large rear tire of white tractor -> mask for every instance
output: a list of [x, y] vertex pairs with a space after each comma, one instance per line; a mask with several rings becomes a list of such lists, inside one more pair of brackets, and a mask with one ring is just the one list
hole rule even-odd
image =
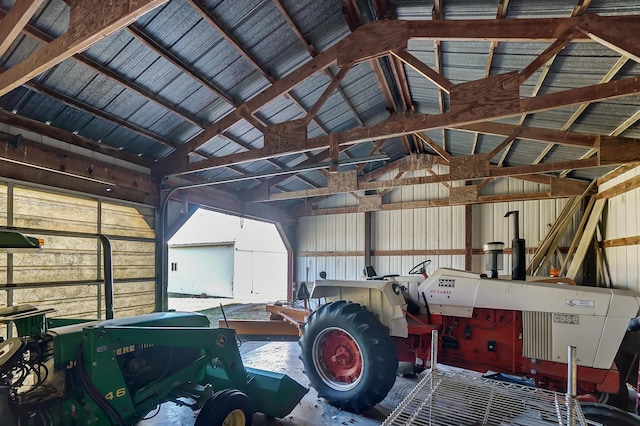
[[196, 419], [195, 426], [250, 426], [252, 422], [253, 412], [252, 405], [247, 395], [238, 390], [232, 389], [227, 389], [215, 393], [204, 405]]
[[324, 305], [310, 315], [299, 341], [302, 350], [300, 356], [311, 385], [315, 388], [319, 396], [326, 399], [328, 403], [343, 410], [358, 413], [374, 406], [385, 398], [395, 381], [398, 364], [395, 344], [389, 335], [389, 331], [373, 313], [356, 303], [338, 301]]
[[608, 426], [640, 426], [640, 418], [632, 414], [606, 404], [592, 403], [582, 403], [581, 407], [584, 415], [587, 420], [599, 425]]

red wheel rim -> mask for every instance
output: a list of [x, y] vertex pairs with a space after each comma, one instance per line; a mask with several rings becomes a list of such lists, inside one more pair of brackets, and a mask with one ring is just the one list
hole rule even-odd
[[316, 369], [323, 381], [334, 389], [343, 391], [354, 388], [358, 383], [362, 375], [363, 364], [362, 355], [360, 348], [354, 337], [344, 330], [339, 328], [329, 328], [322, 331], [314, 342], [313, 349], [313, 359]]

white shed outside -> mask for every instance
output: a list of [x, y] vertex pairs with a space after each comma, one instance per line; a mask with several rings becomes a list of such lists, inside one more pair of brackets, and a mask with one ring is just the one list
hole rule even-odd
[[269, 301], [287, 299], [287, 254], [286, 249], [274, 225], [223, 214], [201, 209], [196, 212], [169, 241], [168, 292], [192, 295], [205, 295], [213, 297], [228, 297]]
[[202, 295], [220, 297], [233, 297], [234, 255], [234, 242], [229, 242], [216, 243], [174, 244], [169, 246], [169, 260], [168, 289], [169, 293], [174, 293], [192, 295]]

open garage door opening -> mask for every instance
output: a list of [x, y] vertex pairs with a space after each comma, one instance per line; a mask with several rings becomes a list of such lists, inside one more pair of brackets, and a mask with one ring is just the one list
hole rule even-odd
[[[176, 233], [168, 242], [168, 291], [171, 298], [178, 297], [223, 298], [251, 302], [270, 302], [287, 299], [287, 251], [275, 226], [271, 224], [210, 211], [199, 209]], [[173, 308], [170, 298], [169, 308]]]

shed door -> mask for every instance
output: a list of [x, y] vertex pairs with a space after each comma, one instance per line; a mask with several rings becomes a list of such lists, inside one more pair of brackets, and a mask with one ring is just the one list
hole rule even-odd
[[217, 245], [215, 246], [175, 246], [169, 248], [169, 267], [168, 292], [173, 293], [196, 295], [204, 295], [212, 297], [233, 297], [234, 245]]

